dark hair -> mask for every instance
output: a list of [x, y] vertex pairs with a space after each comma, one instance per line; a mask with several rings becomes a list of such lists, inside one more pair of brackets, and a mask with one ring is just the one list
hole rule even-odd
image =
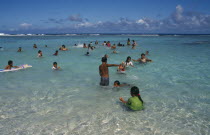
[[8, 65], [10, 65], [14, 62], [11, 60], [10, 60], [8, 61]]
[[139, 88], [135, 86], [134, 85], [131, 89], [130, 93], [133, 95], [138, 96], [139, 99], [142, 103], [143, 105], [143, 101], [139, 93]]
[[58, 52], [58, 50], [55, 51]]
[[86, 53], [89, 54], [89, 52]]
[[107, 62], [107, 58], [106, 57], [102, 57], [101, 61], [103, 62]]
[[57, 62], [53, 62], [53, 66], [55, 64], [57, 64]]
[[144, 56], [146, 55], [143, 53], [142, 52], [141, 56], [145, 55]]
[[120, 83], [117, 79], [114, 83], [117, 83], [117, 85], [120, 85]]
[[126, 60], [126, 66], [128, 62], [128, 59], [132, 59], [131, 58], [129, 55]]
[[39, 50], [38, 53], [42, 52], [43, 51]]

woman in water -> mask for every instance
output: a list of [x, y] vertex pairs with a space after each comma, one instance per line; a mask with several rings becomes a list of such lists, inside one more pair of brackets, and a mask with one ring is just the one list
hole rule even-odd
[[144, 109], [143, 103], [144, 103], [139, 93], [139, 88], [135, 86], [133, 86], [130, 91], [130, 93], [132, 97], [129, 98], [128, 101], [126, 101], [121, 97], [120, 96], [119, 100], [132, 110], [136, 111]]
[[56, 50], [56, 52], [52, 55], [57, 56], [58, 54], [58, 50]]
[[129, 55], [126, 60], [125, 65], [127, 67], [131, 66], [134, 67], [133, 62], [132, 64], [131, 57]]
[[118, 67], [117, 71], [120, 72], [125, 72], [125, 63], [123, 61]]

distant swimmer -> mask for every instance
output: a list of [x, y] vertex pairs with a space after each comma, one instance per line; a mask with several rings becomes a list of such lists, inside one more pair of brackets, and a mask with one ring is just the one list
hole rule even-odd
[[133, 48], [134, 50], [137, 45], [136, 41], [134, 40], [133, 39], [132, 50]]
[[43, 55], [42, 56], [42, 51], [40, 49], [38, 52], [38, 56], [36, 57], [42, 57]]
[[121, 84], [117, 79], [114, 83], [113, 87], [117, 87], [130, 86], [129, 84], [125, 83]]
[[66, 51], [69, 49], [65, 47], [67, 46], [63, 45], [59, 48], [59, 50]]
[[58, 51], [57, 49], [53, 55], [56, 56], [58, 55]]
[[105, 46], [106, 45], [106, 41], [104, 41], [102, 45]]
[[130, 91], [130, 93], [132, 97], [129, 98], [128, 101], [126, 101], [121, 97], [118, 99], [123, 103], [129, 108], [132, 110], [136, 111], [141, 110], [145, 109], [144, 108], [143, 102], [144, 103], [139, 93], [139, 88], [135, 86], [133, 86]]
[[133, 61], [137, 61], [141, 63], [152, 62], [152, 60], [151, 60], [147, 58], [146, 58], [144, 53], [142, 53], [141, 56], [142, 57], [136, 60], [132, 59]]
[[22, 48], [20, 47], [19, 47], [17, 52], [22, 52]]
[[131, 58], [132, 57], [128, 56], [125, 62], [125, 66], [127, 67], [131, 66], [134, 67], [133, 62], [132, 64]]
[[0, 47], [0, 51], [3, 51], [4, 50], [3, 47]]
[[115, 54], [117, 54], [117, 51], [115, 50], [112, 52]]
[[48, 47], [46, 44], [45, 47]]
[[96, 39], [95, 44], [96, 45], [98, 45], [98, 41]]
[[149, 51], [147, 51], [146, 50], [145, 55], [149, 55]]
[[84, 42], [83, 47], [83, 48], [87, 48], [86, 44]]
[[55, 70], [59, 70], [61, 68], [57, 66], [57, 62], [53, 62], [53, 66], [52, 69]]
[[128, 45], [130, 45], [130, 39], [128, 37], [127, 44]]
[[76, 46], [77, 46], [77, 44], [73, 45]]
[[114, 43], [112, 47], [111, 45], [111, 49], [116, 49], [116, 45]]
[[90, 56], [89, 52], [88, 52], [84, 55], [89, 56]]
[[33, 48], [37, 48], [37, 45], [35, 44], [34, 43]]
[[99, 67], [99, 73], [101, 77], [100, 85], [103, 86], [108, 86], [109, 84], [109, 72], [108, 67], [116, 66], [120, 66], [116, 64], [107, 64], [107, 58], [106, 57], [102, 57], [101, 62], [102, 60], [102, 63]]
[[106, 44], [107, 47], [111, 47], [111, 44], [109, 40]]
[[14, 61], [10, 60], [9, 59], [8, 64], [5, 68], [5, 69], [18, 68], [20, 67], [16, 66], [13, 66], [13, 62]]

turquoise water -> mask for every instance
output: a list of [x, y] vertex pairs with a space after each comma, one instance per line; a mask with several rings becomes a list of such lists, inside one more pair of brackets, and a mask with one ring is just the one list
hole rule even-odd
[[[183, 135], [201, 134], [204, 135], [210, 134], [210, 52], [210, 40], [209, 36], [150, 36], [128, 35], [99, 35], [97, 36], [81, 35], [73, 36], [10, 36], [0, 37], [0, 46], [4, 47], [4, 51], [0, 51], [0, 68], [4, 68], [7, 64], [8, 60], [13, 60], [14, 65], [29, 64], [34, 67], [13, 72], [0, 73], [0, 134], [6, 135], [17, 134], [23, 135], [24, 134], [82, 134], [93, 135], [106, 134], [111, 135], [115, 134], [124, 135], [154, 134], [157, 135], [161, 134], [170, 135], [176, 134]], [[110, 81], [110, 87], [103, 87], [99, 86], [100, 77], [98, 71], [98, 67], [101, 63], [101, 57], [105, 54], [109, 54], [108, 63], [113, 64], [118, 64], [126, 60], [127, 56], [131, 56], [133, 60], [139, 58], [141, 53], [147, 50], [151, 51], [148, 57], [154, 61], [154, 62], [143, 65], [136, 63], [134, 68], [130, 67], [125, 74], [116, 74], [116, 67], [109, 67]], [[130, 87], [116, 88], [111, 88], [115, 80], [128, 83], [139, 87], [142, 98], [145, 103], [145, 110], [135, 112], [131, 112], [119, 102], [119, 96], [127, 100], [130, 96]], [[123, 47], [117, 47], [118, 54], [112, 54], [113, 51], [101, 45], [103, 41], [111, 41], [111, 43], [116, 43], [120, 42], [125, 44], [128, 37], [132, 40], [136, 40], [138, 44], [137, 48], [134, 50], [127, 46]], [[96, 49], [90, 52], [91, 56], [83, 56], [88, 50], [81, 47], [82, 43], [94, 42], [96, 40], [100, 41]], [[71, 51], [59, 51], [59, 56], [51, 56], [63, 43]], [[51, 67], [55, 60], [62, 69], [61, 71], [52, 71]], [[37, 53], [39, 49], [42, 50], [44, 58], [37, 58]], [[20, 53], [16, 52], [19, 46], [24, 50]], [[31, 48], [35, 42], [39, 48], [37, 49]], [[80, 45], [77, 47], [73, 46], [75, 43]], [[48, 45], [47, 49], [43, 46]]]

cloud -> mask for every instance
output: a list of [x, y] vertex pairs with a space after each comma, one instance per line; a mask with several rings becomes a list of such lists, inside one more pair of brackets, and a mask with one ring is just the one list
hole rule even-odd
[[83, 22], [83, 18], [81, 18], [80, 14], [77, 14], [69, 16], [68, 20], [69, 19], [71, 21], [79, 22]]
[[20, 27], [24, 29], [27, 29], [31, 27], [33, 25], [28, 23], [23, 23], [19, 25], [21, 26]]

